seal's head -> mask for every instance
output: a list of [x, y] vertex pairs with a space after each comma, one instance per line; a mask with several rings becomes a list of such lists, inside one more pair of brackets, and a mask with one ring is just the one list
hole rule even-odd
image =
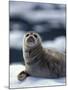
[[34, 32], [29, 32], [25, 34], [24, 39], [24, 45], [31, 48], [32, 47], [34, 47], [40, 44], [41, 44], [41, 39], [38, 33]]

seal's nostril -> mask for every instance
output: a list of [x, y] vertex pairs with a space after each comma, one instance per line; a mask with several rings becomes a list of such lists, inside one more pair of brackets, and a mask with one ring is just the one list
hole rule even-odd
[[33, 39], [33, 37], [31, 36], [28, 38]]

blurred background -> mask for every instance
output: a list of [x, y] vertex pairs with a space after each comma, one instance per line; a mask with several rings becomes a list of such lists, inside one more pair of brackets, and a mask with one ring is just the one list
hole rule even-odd
[[9, 52], [10, 50], [10, 64], [15, 63], [21, 63], [21, 61], [24, 65], [24, 62], [22, 54], [23, 54], [22, 49], [22, 40], [25, 33], [29, 31], [35, 31], [39, 33], [42, 38], [42, 44], [44, 47], [53, 48], [51, 47], [55, 48], [61, 52], [65, 52], [65, 46], [66, 30], [66, 5], [62, 4], [56, 4], [40, 3], [31, 2], [15, 1], [9, 1], [9, 22], [10, 38], [10, 44], [9, 48], [10, 46]]

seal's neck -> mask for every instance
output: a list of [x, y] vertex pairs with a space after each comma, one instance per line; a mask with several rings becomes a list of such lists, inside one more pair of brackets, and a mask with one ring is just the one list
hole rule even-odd
[[38, 44], [38, 45], [34, 47], [29, 49], [30, 48], [25, 49], [26, 60], [28, 60], [24, 62], [27, 62], [29, 64], [33, 64], [39, 61], [42, 55], [43, 49], [41, 45], [42, 44]]

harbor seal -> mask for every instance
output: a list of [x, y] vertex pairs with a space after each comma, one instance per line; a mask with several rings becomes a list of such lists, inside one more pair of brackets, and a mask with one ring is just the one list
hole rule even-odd
[[41, 38], [39, 34], [35, 32], [27, 32], [24, 37], [23, 42], [23, 56], [25, 63], [25, 71], [21, 71], [18, 75], [17, 78], [18, 76], [18, 80], [22, 81], [23, 80], [28, 76], [42, 77], [45, 78], [54, 78], [65, 77], [66, 75], [66, 67], [65, 54], [61, 53], [54, 49], [43, 48], [42, 45]]

